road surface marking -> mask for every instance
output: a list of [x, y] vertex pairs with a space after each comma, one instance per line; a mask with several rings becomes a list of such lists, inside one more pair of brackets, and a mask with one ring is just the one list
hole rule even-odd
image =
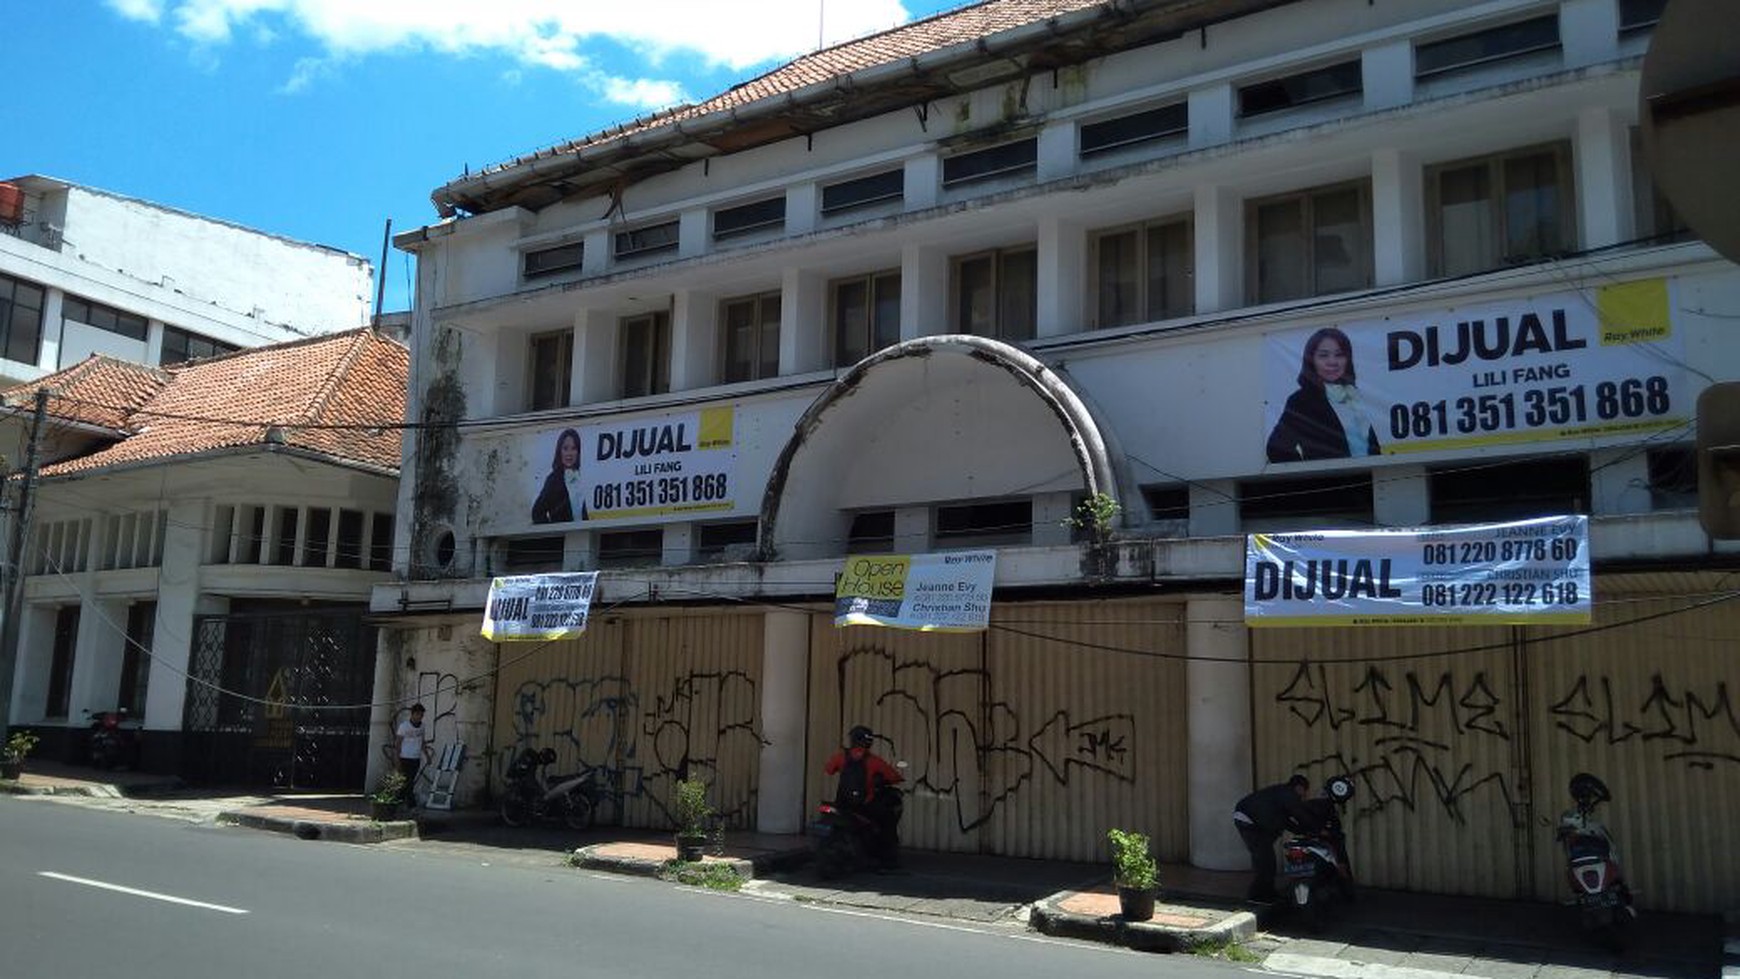
[[181, 905], [206, 909], [229, 914], [248, 914], [247, 910], [193, 900], [59, 873], [44, 871], [38, 874], [44, 877], [125, 894]]
[[1270, 972], [1337, 979], [1462, 979], [1458, 974], [1441, 971], [1363, 962], [1320, 956], [1276, 952], [1269, 955], [1264, 962], [1265, 969]]

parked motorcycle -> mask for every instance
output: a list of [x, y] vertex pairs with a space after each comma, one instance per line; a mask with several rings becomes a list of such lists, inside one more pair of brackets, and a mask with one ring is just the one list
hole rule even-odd
[[544, 770], [557, 759], [553, 749], [545, 748], [541, 750], [524, 749], [515, 757], [506, 774], [507, 781], [500, 805], [501, 818], [508, 826], [521, 827], [546, 818], [560, 817], [570, 829], [585, 830], [592, 825], [596, 808], [602, 794], [590, 770], [567, 775], [549, 776]]
[[1354, 877], [1346, 849], [1340, 811], [1354, 796], [1354, 782], [1345, 776], [1334, 776], [1325, 783], [1324, 795], [1305, 802], [1320, 822], [1320, 829], [1288, 838], [1283, 847], [1283, 859], [1279, 876], [1279, 891], [1284, 900], [1299, 911], [1308, 928], [1320, 928], [1330, 908], [1339, 903], [1351, 903], [1354, 898]]
[[[815, 840], [814, 858], [819, 876], [825, 879], [834, 879], [869, 867], [881, 860], [885, 862], [893, 857], [893, 853], [880, 853], [877, 845], [880, 828], [876, 818], [866, 807], [844, 807], [829, 803], [821, 803], [810, 828]], [[891, 812], [891, 820], [896, 826], [903, 806], [903, 792], [897, 787], [883, 785], [876, 790], [875, 806]]]
[[1610, 793], [1600, 778], [1588, 773], [1579, 773], [1571, 779], [1569, 790], [1576, 805], [1561, 816], [1556, 835], [1565, 852], [1572, 896], [1566, 903], [1579, 909], [1582, 927], [1613, 948], [1623, 947], [1629, 924], [1637, 917], [1629, 888], [1625, 881], [1608, 830], [1596, 817], [1595, 812], [1600, 803], [1612, 800]]
[[87, 739], [87, 760], [92, 767], [112, 770], [137, 765], [139, 746], [139, 733], [137, 725], [132, 722], [127, 709], [123, 707], [113, 710], [87, 713], [91, 718]]

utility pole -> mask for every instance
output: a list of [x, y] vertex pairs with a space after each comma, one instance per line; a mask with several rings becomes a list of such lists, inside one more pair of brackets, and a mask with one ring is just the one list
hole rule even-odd
[[10, 709], [17, 666], [23, 601], [24, 555], [34, 501], [35, 485], [38, 473], [40, 441], [46, 420], [49, 392], [46, 386], [37, 389], [25, 467], [5, 562], [4, 620], [0, 624], [0, 738], [4, 737], [10, 726]]

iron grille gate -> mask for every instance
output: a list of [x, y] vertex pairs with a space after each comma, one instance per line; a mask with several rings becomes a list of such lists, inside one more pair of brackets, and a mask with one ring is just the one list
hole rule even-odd
[[357, 790], [364, 780], [375, 645], [375, 628], [363, 624], [360, 612], [300, 611], [196, 617], [184, 721], [186, 744], [183, 776], [191, 781], [286, 787]]

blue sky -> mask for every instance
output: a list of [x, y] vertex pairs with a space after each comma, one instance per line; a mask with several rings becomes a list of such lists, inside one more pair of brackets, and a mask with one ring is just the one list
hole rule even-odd
[[[437, 220], [427, 194], [462, 172], [594, 131], [678, 101], [704, 98], [817, 45], [818, 32], [831, 43], [962, 4], [945, 0], [543, 0], [11, 0], [7, 7], [7, 75], [15, 81], [0, 110], [7, 138], [0, 150], [0, 177], [40, 173], [351, 251], [378, 263], [384, 222], [391, 217], [395, 233]], [[396, 251], [387, 260], [385, 309], [409, 308], [409, 259]]]

